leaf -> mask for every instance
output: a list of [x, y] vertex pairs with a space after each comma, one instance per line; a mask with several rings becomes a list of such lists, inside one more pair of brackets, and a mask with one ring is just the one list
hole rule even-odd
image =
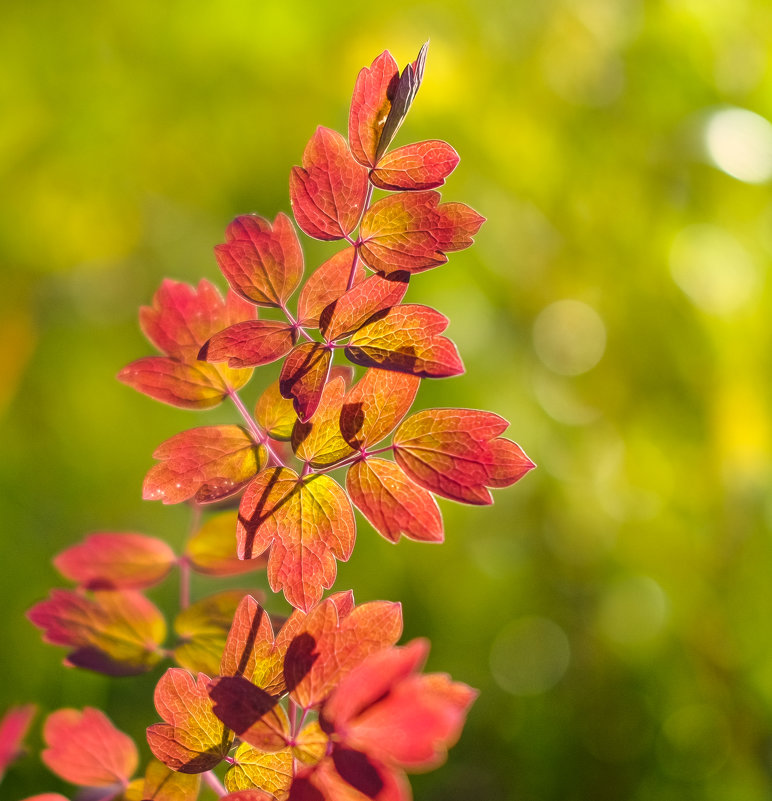
[[275, 801], [275, 797], [271, 794], [266, 793], [256, 788], [252, 789], [241, 790], [229, 793], [221, 798], [220, 801]]
[[95, 533], [86, 537], [84, 541], [65, 550], [54, 558], [54, 565], [62, 575], [87, 589], [138, 589], [155, 585], [165, 577], [177, 560], [171, 547], [160, 539], [136, 533]]
[[290, 351], [297, 339], [297, 330], [287, 323], [271, 320], [249, 320], [231, 326], [216, 334], [204, 344], [199, 353], [199, 359], [210, 362], [220, 362], [227, 361], [229, 367], [235, 368], [261, 366], [277, 360]]
[[185, 555], [193, 569], [200, 573], [217, 576], [230, 576], [252, 571], [265, 565], [258, 559], [246, 561], [239, 559], [236, 552], [236, 541], [235, 534], [237, 522], [237, 511], [225, 511], [210, 517], [186, 544]]
[[289, 748], [273, 753], [264, 753], [243, 742], [234, 754], [235, 762], [225, 775], [224, 784], [229, 792], [258, 788], [283, 798], [293, 781], [293, 756]]
[[282, 307], [300, 283], [304, 270], [302, 248], [290, 219], [280, 212], [272, 225], [266, 220], [256, 215], [242, 215], [231, 222], [226, 231], [226, 243], [215, 246], [215, 255], [221, 270], [234, 291], [247, 300], [259, 306]]
[[392, 648], [371, 655], [341, 682], [322, 711], [321, 726], [326, 731], [333, 733], [339, 743], [385, 763], [413, 769], [434, 768], [444, 760], [447, 748], [456, 742], [463, 727], [468, 709], [476, 697], [476, 691], [464, 684], [452, 682], [447, 676], [439, 674], [422, 675], [418, 673], [428, 653], [428, 641], [415, 640], [402, 648]]
[[368, 182], [367, 170], [354, 160], [344, 138], [338, 132], [319, 126], [303, 152], [302, 167], [293, 167], [290, 176], [290, 199], [295, 219], [302, 230], [311, 237], [323, 240], [333, 240], [344, 238], [357, 226], [364, 208]]
[[174, 772], [162, 763], [156, 760], [151, 760], [146, 768], [141, 797], [142, 801], [194, 801], [198, 798], [201, 781], [200, 776]]
[[493, 498], [486, 487], [510, 486], [536, 466], [516, 444], [496, 437], [507, 428], [508, 422], [494, 413], [463, 409], [431, 409], [413, 415], [403, 422], [394, 434], [394, 451], [396, 460], [410, 478], [423, 487], [441, 496], [470, 504], [491, 504]]
[[174, 630], [182, 642], [174, 649], [174, 658], [179, 665], [193, 673], [204, 673], [210, 676], [216, 676], [219, 672], [221, 657], [235, 612], [246, 593], [242, 590], [226, 590], [198, 601], [180, 612], [174, 622]]
[[313, 765], [318, 763], [326, 754], [327, 747], [329, 742], [329, 737], [321, 728], [318, 721], [314, 721], [304, 727], [295, 738], [295, 744], [292, 749], [293, 755], [305, 765]]
[[233, 374], [235, 371], [200, 362], [193, 364], [183, 363], [167, 357], [152, 356], [141, 358], [124, 367], [117, 375], [118, 380], [136, 390], [152, 398], [176, 407], [188, 409], [208, 409], [219, 405], [228, 394], [229, 389], [238, 389], [245, 384], [251, 375], [251, 371], [238, 371], [241, 375], [235, 383], [229, 384], [224, 381], [221, 372]]
[[58, 793], [43, 793], [23, 799], [23, 801], [69, 801], [65, 797]]
[[300, 326], [317, 327], [320, 313], [331, 303], [346, 292], [355, 257], [357, 261], [352, 286], [357, 286], [367, 275], [354, 247], [347, 247], [326, 261], [312, 273], [301, 291], [298, 302], [298, 318]]
[[244, 428], [234, 425], [222, 425], [195, 428], [180, 433], [163, 442], [152, 455], [160, 463], [153, 466], [147, 474], [143, 486], [143, 498], [147, 500], [162, 500], [164, 504], [178, 503], [193, 498], [197, 504], [210, 503], [232, 495], [240, 490], [261, 468], [267, 460], [267, 453], [263, 447], [255, 443]]
[[132, 738], [117, 729], [105, 715], [97, 709], [87, 707], [81, 712], [74, 709], [62, 709], [50, 714], [44, 725], [43, 736], [47, 747], [41, 754], [41, 759], [50, 770], [60, 777], [73, 784], [92, 787], [107, 787], [115, 784], [126, 785], [138, 766], [138, 753]]
[[385, 197], [373, 204], [364, 214], [360, 230], [362, 242], [360, 254], [367, 266], [374, 270], [388, 274], [395, 271], [420, 272], [447, 262], [447, 252], [465, 249], [473, 243], [472, 237], [477, 233], [485, 219], [463, 203], [440, 203], [441, 195], [435, 191], [419, 192], [402, 192]]
[[360, 163], [369, 167], [375, 166], [396, 134], [406, 115], [420, 85], [423, 74], [428, 43], [421, 48], [416, 61], [406, 67], [400, 77], [397, 65], [390, 53], [385, 51], [375, 59], [369, 68], [363, 68], [357, 78], [351, 103], [349, 119], [349, 140], [353, 154]]
[[388, 276], [372, 275], [345, 293], [324, 309], [320, 317], [320, 331], [328, 342], [344, 338], [357, 330], [372, 316], [382, 310], [400, 303], [408, 288], [409, 274], [396, 272]]
[[403, 418], [412, 405], [420, 385], [420, 377], [412, 375], [370, 368], [347, 394], [340, 412], [340, 428], [343, 438], [355, 449], [369, 448], [377, 444], [387, 436]]
[[354, 334], [345, 349], [346, 356], [355, 364], [406, 373], [420, 377], [437, 378], [455, 376], [464, 372], [464, 367], [453, 341], [441, 335], [449, 323], [446, 317], [430, 307], [411, 304], [406, 304], [393, 307], [380, 313], [372, 318]]
[[23, 752], [23, 743], [37, 710], [35, 704], [29, 704], [9, 708], [0, 720], [0, 782], [3, 777], [8, 766], [21, 756]]
[[293, 407], [299, 419], [304, 422], [313, 415], [321, 399], [323, 389], [329, 373], [332, 355], [331, 350], [322, 343], [304, 343], [295, 347], [287, 357], [282, 368], [279, 380], [280, 393], [285, 398], [293, 400]]
[[277, 380], [267, 387], [258, 400], [255, 410], [255, 419], [262, 429], [273, 439], [283, 441], [291, 438], [294, 425], [297, 419], [291, 398], [284, 398], [280, 391], [280, 382]]
[[304, 617], [298, 612], [292, 614], [301, 619], [287, 623], [287, 632], [283, 629], [277, 638], [277, 644], [287, 643], [284, 665], [285, 680], [292, 698], [304, 709], [317, 707], [324, 702], [340, 681], [369, 655], [396, 643], [402, 632], [401, 604], [382, 601], [365, 603], [350, 610], [340, 609], [333, 598], [327, 598]]
[[161, 659], [160, 646], [166, 635], [165, 620], [156, 606], [139, 593], [131, 590], [95, 592], [90, 596], [68, 590], [52, 590], [50, 598], [35, 605], [27, 614], [31, 622], [43, 631], [43, 640], [49, 643], [74, 648], [66, 660], [66, 664], [81, 667], [110, 675], [130, 675], [146, 672]]
[[347, 561], [353, 548], [356, 530], [351, 506], [343, 490], [328, 475], [313, 475], [301, 479], [289, 468], [263, 470], [247, 488], [241, 502], [237, 535], [240, 557], [249, 558], [271, 547], [268, 565], [269, 584], [275, 593], [282, 589], [289, 604], [306, 611], [320, 599], [324, 588], [332, 586], [336, 573], [336, 559]]
[[403, 534], [411, 539], [430, 542], [442, 542], [444, 538], [441, 513], [432, 494], [413, 483], [399, 466], [391, 461], [369, 457], [352, 465], [347, 472], [346, 488], [353, 503], [379, 533], [391, 542], [397, 542]]
[[298, 420], [295, 424], [292, 436], [292, 447], [298, 458], [309, 463], [313, 467], [321, 467], [331, 465], [345, 458], [353, 453], [353, 449], [342, 437], [339, 422], [342, 406], [346, 392], [344, 380], [340, 377], [331, 380], [325, 385], [320, 403], [312, 419], [304, 423]]
[[377, 168], [371, 171], [370, 179], [373, 184], [381, 189], [394, 191], [399, 190], [414, 191], [429, 190], [443, 185], [447, 177], [455, 168], [459, 161], [459, 156], [449, 144], [440, 140], [430, 140], [404, 146], [384, 155]]
[[330, 758], [324, 759], [318, 765], [299, 774], [293, 783], [288, 801], [369, 801], [411, 801], [412, 795], [404, 773], [400, 769], [389, 767], [357, 751], [336, 745]]
[[214, 334], [230, 325], [254, 317], [255, 308], [230, 292], [225, 302], [216, 287], [206, 280], [200, 280], [197, 289], [185, 283], [165, 279], [154, 297], [152, 306], [143, 306], [140, 310], [140, 327], [149, 340], [160, 352], [180, 362], [195, 363], [201, 346]]
[[154, 694], [155, 706], [164, 723], [153, 724], [147, 730], [147, 741], [154, 756], [174, 771], [185, 773], [202, 773], [215, 767], [228, 753], [232, 740], [232, 733], [228, 731], [214, 714], [207, 690], [208, 677], [200, 673], [196, 681], [187, 671], [177, 668], [169, 668], [159, 681]]

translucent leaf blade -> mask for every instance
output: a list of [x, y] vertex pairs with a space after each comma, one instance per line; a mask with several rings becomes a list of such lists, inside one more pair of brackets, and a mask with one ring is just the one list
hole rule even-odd
[[243, 742], [234, 754], [235, 763], [226, 773], [224, 783], [228, 792], [244, 791], [259, 788], [278, 797], [285, 797], [293, 778], [293, 757], [290, 749], [272, 753], [264, 753]]
[[3, 777], [8, 766], [23, 754], [23, 743], [37, 710], [34, 704], [14, 706], [7, 710], [0, 721], [0, 782]]
[[[302, 326], [317, 327], [319, 323], [319, 316], [326, 307], [346, 292], [355, 257], [355, 248], [347, 247], [326, 261], [312, 273], [301, 291], [298, 302], [298, 320]], [[367, 276], [361, 260], [357, 259], [352, 286], [356, 286]]]
[[227, 511], [215, 515], [206, 520], [199, 530], [187, 541], [185, 555], [193, 569], [197, 572], [217, 576], [230, 576], [252, 571], [264, 566], [265, 562], [258, 560], [239, 560], [237, 553], [236, 541], [237, 511]]
[[143, 498], [147, 500], [160, 500], [167, 504], [179, 503], [192, 497], [197, 503], [211, 503], [238, 492], [265, 465], [266, 453], [263, 447], [256, 444], [242, 427], [234, 425], [222, 425], [197, 428], [182, 432], [165, 441], [154, 452], [153, 457], [159, 461], [148, 473], [143, 484]]
[[370, 174], [370, 179], [373, 184], [381, 189], [393, 191], [420, 191], [433, 189], [444, 184], [445, 180], [459, 163], [459, 157], [456, 151], [446, 142], [439, 140], [428, 140], [398, 148], [383, 156], [378, 165]]
[[293, 407], [299, 419], [304, 422], [313, 415], [321, 400], [323, 389], [328, 377], [332, 358], [331, 350], [321, 343], [304, 343], [295, 347], [286, 358], [280, 374], [279, 383], [280, 392], [283, 397], [293, 401]]
[[233, 325], [214, 335], [200, 350], [198, 359], [209, 362], [226, 362], [230, 368], [254, 367], [272, 363], [288, 353], [297, 340], [297, 331], [286, 323], [270, 320], [250, 320]]
[[293, 428], [297, 418], [294, 408], [292, 399], [283, 397], [280, 390], [280, 382], [277, 380], [267, 387], [258, 399], [255, 409], [255, 419], [264, 431], [274, 440], [285, 441], [291, 438]]
[[186, 774], [174, 772], [162, 763], [156, 760], [151, 760], [146, 770], [141, 793], [142, 801], [194, 801], [198, 798], [201, 780], [199, 775]]
[[303, 152], [302, 167], [293, 167], [290, 177], [290, 199], [295, 219], [302, 230], [308, 235], [321, 240], [334, 240], [343, 238], [355, 228], [363, 211], [368, 181], [366, 169], [354, 160], [344, 138], [338, 132], [319, 126]]
[[346, 390], [344, 380], [339, 377], [331, 380], [325, 385], [319, 405], [312, 418], [307, 422], [297, 421], [293, 429], [292, 438], [292, 447], [297, 457], [315, 467], [321, 467], [331, 465], [354, 453], [352, 447], [346, 442], [341, 433], [339, 421]]

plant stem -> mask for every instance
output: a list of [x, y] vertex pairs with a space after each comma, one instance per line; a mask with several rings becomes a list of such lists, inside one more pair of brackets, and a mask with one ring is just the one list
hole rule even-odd
[[228, 393], [232, 401], [246, 423], [254, 439], [266, 448], [269, 455], [269, 462], [272, 460], [278, 467], [286, 467], [285, 463], [275, 452], [272, 447], [268, 436], [262, 431], [246, 408], [236, 390], [229, 388]]
[[227, 790], [213, 771], [211, 770], [202, 774], [203, 782], [208, 785], [213, 792], [219, 797], [223, 797], [227, 794]]
[[360, 460], [365, 459], [370, 456], [375, 455], [389, 451], [393, 449], [394, 445], [387, 446], [373, 450], [364, 450], [349, 457], [341, 461], [323, 468], [316, 469], [310, 468], [310, 471], [317, 475], [321, 475], [343, 467], [348, 466]]
[[186, 556], [182, 556], [179, 561], [179, 578], [180, 586], [179, 605], [181, 610], [187, 609], [190, 604], [190, 584], [191, 572], [190, 565]]
[[[353, 287], [356, 275], [356, 271], [359, 259], [359, 252], [362, 242], [360, 235], [356, 241], [351, 240], [350, 235], [345, 238], [355, 248], [355, 252], [347, 284], [346, 291], [348, 291]], [[373, 192], [373, 185], [368, 179], [368, 185], [367, 192], [363, 206], [362, 212], [356, 226], [359, 226], [364, 215], [369, 208]]]

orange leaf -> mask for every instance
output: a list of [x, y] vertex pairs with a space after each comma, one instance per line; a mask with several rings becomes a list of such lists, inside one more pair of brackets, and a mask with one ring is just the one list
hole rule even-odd
[[449, 144], [440, 140], [429, 140], [401, 147], [385, 155], [379, 162], [377, 168], [371, 171], [370, 179], [375, 186], [385, 190], [399, 190], [416, 191], [432, 189], [443, 185], [447, 177], [455, 168], [459, 161], [459, 156]]
[[36, 713], [36, 707], [33, 703], [9, 708], [0, 720], [0, 782], [3, 777], [8, 766], [23, 754], [23, 742], [32, 721]]
[[233, 325], [214, 335], [200, 350], [199, 359], [210, 362], [218, 362], [227, 361], [229, 367], [234, 368], [259, 366], [271, 363], [288, 353], [297, 340], [297, 330], [286, 323], [270, 320], [250, 320]]
[[280, 374], [279, 383], [281, 395], [285, 398], [293, 400], [293, 406], [299, 419], [304, 422], [313, 415], [321, 399], [323, 389], [329, 375], [332, 353], [328, 347], [320, 343], [310, 342], [296, 346], [286, 358]]
[[299, 458], [315, 467], [321, 467], [331, 465], [352, 454], [354, 449], [342, 438], [339, 422], [343, 402], [346, 391], [344, 380], [340, 377], [331, 380], [325, 385], [320, 403], [313, 417], [307, 422], [296, 421], [292, 436], [292, 446], [295, 453]]
[[[298, 318], [300, 325], [317, 327], [319, 322], [319, 316], [326, 307], [347, 291], [348, 283], [353, 265], [356, 251], [353, 247], [347, 247], [326, 261], [312, 273], [301, 291], [298, 302]], [[352, 287], [365, 279], [366, 273], [358, 256]]]

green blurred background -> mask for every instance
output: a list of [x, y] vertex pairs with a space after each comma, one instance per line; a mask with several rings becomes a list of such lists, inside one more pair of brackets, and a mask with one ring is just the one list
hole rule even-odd
[[[423, 385], [419, 404], [478, 407], [499, 412], [539, 468], [485, 509], [445, 503], [446, 544], [386, 543], [362, 522], [354, 557], [339, 570], [338, 588], [354, 587], [357, 599], [403, 600], [407, 637], [426, 635], [434, 641], [429, 665], [481, 689], [466, 730], [442, 770], [412, 779], [417, 800], [680, 801], [694, 799], [753, 801], [772, 798], [772, 565], [770, 481], [770, 296], [765, 274], [772, 254], [772, 66], [772, 8], [766, 0], [453, 0], [336, 5], [302, 0], [283, 2], [45, 2], [5, 3], [0, 26], [0, 265], [0, 363], [2, 638], [1, 707], [35, 700], [44, 712], [63, 706], [99, 705], [138, 739], [156, 717], [150, 698], [157, 675], [117, 681], [60, 667], [63, 650], [43, 645], [24, 612], [61, 581], [51, 566], [51, 556], [91, 530], [135, 530], [183, 541], [188, 511], [140, 501], [141, 482], [156, 444], [185, 427], [235, 419], [227, 408], [199, 415], [161, 406], [114, 381], [122, 365], [152, 350], [137, 331], [136, 314], [164, 277], [219, 280], [211, 249], [236, 213], [289, 211], [286, 177], [318, 123], [345, 131], [350, 93], [358, 69], [387, 47], [402, 65], [431, 37], [426, 80], [396, 143], [444, 137], [462, 154], [443, 197], [467, 202], [489, 218], [474, 247], [413, 281], [408, 298], [445, 311], [466, 364], [467, 376]], [[11, 768], [0, 793], [5, 800], [64, 787], [38, 761], [39, 716], [28, 756]], [[243, 394], [251, 403], [277, 370], [265, 367]], [[304, 239], [311, 267], [337, 248]], [[174, 581], [151, 596], [174, 609]]]

